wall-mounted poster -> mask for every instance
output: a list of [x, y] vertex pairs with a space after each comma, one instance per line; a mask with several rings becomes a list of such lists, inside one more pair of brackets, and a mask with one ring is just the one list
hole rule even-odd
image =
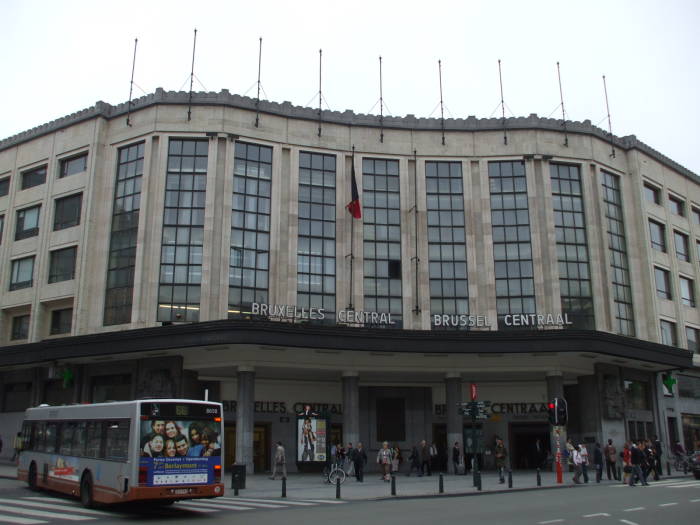
[[326, 445], [327, 443], [327, 420], [316, 417], [316, 415], [309, 414], [297, 416], [297, 462], [325, 462], [327, 457]]

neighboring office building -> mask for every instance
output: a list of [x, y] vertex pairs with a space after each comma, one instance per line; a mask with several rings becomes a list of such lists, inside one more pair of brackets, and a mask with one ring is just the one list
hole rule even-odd
[[[688, 447], [700, 428], [697, 284], [700, 273], [700, 178], [632, 137], [614, 138], [587, 123], [569, 123], [533, 117], [506, 120], [446, 120], [444, 138], [440, 120], [409, 117], [380, 119], [372, 116], [317, 111], [261, 101], [257, 128], [255, 100], [222, 93], [193, 94], [191, 121], [187, 121], [187, 94], [160, 91], [133, 102], [127, 127], [127, 104], [96, 106], [0, 142], [0, 373], [4, 443], [9, 443], [26, 406], [156, 396], [208, 397], [225, 402], [227, 456], [264, 470], [274, 441], [282, 440], [291, 456], [296, 449], [295, 414], [305, 402], [330, 415], [332, 440], [363, 441], [372, 449], [385, 439], [407, 448], [424, 437], [444, 446], [463, 441], [470, 422], [457, 413], [456, 403], [468, 400], [470, 382], [478, 383], [479, 399], [492, 402], [489, 419], [480, 425], [481, 447], [490, 447], [496, 433], [505, 438], [514, 468], [532, 466], [535, 438], [550, 439], [544, 404], [555, 395], [568, 398], [571, 435], [592, 440], [661, 436], [664, 442], [683, 435]], [[362, 205], [363, 219], [353, 219], [347, 211], [353, 162]], [[672, 396], [665, 396], [660, 374], [682, 370]], [[240, 437], [237, 448], [235, 425], [254, 436], [252, 446]]]

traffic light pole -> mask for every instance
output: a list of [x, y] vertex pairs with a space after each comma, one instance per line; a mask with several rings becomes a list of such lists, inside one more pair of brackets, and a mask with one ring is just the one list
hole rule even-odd
[[556, 426], [554, 429], [556, 436], [556, 484], [563, 484], [563, 475], [561, 461], [561, 427]]
[[478, 462], [476, 454], [477, 454], [476, 435], [476, 417], [477, 413], [476, 406], [474, 406], [471, 412], [472, 428], [472, 460], [473, 482], [473, 486], [476, 487], [477, 485], [477, 476]]

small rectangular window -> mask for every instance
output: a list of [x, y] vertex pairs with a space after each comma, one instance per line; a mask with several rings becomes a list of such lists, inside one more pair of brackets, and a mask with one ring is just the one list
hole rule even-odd
[[697, 353], [700, 349], [699, 342], [699, 333], [698, 329], [691, 327], [686, 326], [686, 332], [687, 346], [688, 350], [692, 351]]
[[665, 227], [661, 224], [651, 220], [649, 222], [649, 227], [651, 243], [653, 249], [663, 252], [666, 252]]
[[47, 170], [47, 166], [45, 165], [43, 166], [26, 171], [21, 174], [21, 189], [23, 190], [40, 185], [45, 183]]
[[24, 315], [16, 316], [12, 318], [12, 323], [11, 340], [20, 340], [29, 338], [28, 337], [29, 332], [30, 314]]
[[32, 287], [33, 283], [34, 256], [32, 256], [19, 259], [13, 260], [11, 266], [11, 274], [9, 291]]
[[39, 222], [41, 205], [35, 206], [23, 209], [17, 211], [17, 217], [15, 233], [15, 240], [20, 240], [38, 235], [39, 229]]
[[6, 177], [1, 179], [0, 180], [0, 197], [8, 195], [9, 191], [10, 179], [10, 177]]
[[684, 234], [674, 230], [674, 241], [676, 253], [677, 258], [682, 261], [690, 262], [689, 243], [688, 236]]
[[53, 229], [55, 231], [75, 226], [80, 224], [82, 200], [82, 193], [78, 193], [64, 198], [56, 199], [55, 204], [54, 225]]
[[50, 261], [48, 283], [54, 283], [74, 279], [75, 273], [76, 257], [77, 247], [73, 246], [65, 249], [55, 250], [50, 252]]
[[697, 225], [700, 225], [700, 209], [691, 206], [691, 210], [692, 222]]
[[104, 455], [102, 445], [103, 425], [101, 421], [91, 421], [87, 423], [86, 436], [86, 445], [85, 454], [87, 457], [98, 458], [102, 458]]
[[661, 193], [659, 189], [649, 184], [644, 183], [644, 193], [646, 201], [653, 204], [657, 204], [657, 205], [661, 203]]
[[676, 327], [675, 323], [664, 320], [660, 320], [661, 340], [662, 343], [671, 346], [677, 346], [677, 340]]
[[2, 244], [2, 240], [4, 228], [4, 215], [0, 215], [0, 244]]
[[685, 216], [685, 204], [683, 200], [677, 197], [669, 195], [669, 207], [672, 213], [681, 216]]
[[680, 277], [680, 291], [681, 299], [682, 303], [686, 306], [695, 307], [696, 305], [695, 301], [694, 284], [692, 280], [684, 277]]
[[115, 420], [105, 422], [106, 431], [105, 459], [117, 461], [126, 461], [128, 460], [130, 420]]
[[51, 312], [51, 324], [50, 333], [51, 335], [64, 334], [70, 334], [72, 322], [73, 310], [72, 308], [56, 310]]
[[72, 175], [86, 171], [87, 167], [87, 152], [76, 156], [60, 160], [60, 165], [59, 178], [63, 178]]
[[669, 300], [672, 299], [672, 296], [670, 284], [669, 272], [661, 268], [655, 267], [654, 270], [655, 274], [656, 292], [658, 297]]

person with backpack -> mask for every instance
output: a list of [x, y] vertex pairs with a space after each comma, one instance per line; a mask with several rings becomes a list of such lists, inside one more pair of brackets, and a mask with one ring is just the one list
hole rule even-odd
[[[608, 439], [608, 442], [603, 451], [605, 460], [607, 475], [608, 480], [614, 479], [619, 481], [616, 466], [617, 452], [612, 439]], [[611, 469], [612, 471], [612, 479], [611, 476]]]

